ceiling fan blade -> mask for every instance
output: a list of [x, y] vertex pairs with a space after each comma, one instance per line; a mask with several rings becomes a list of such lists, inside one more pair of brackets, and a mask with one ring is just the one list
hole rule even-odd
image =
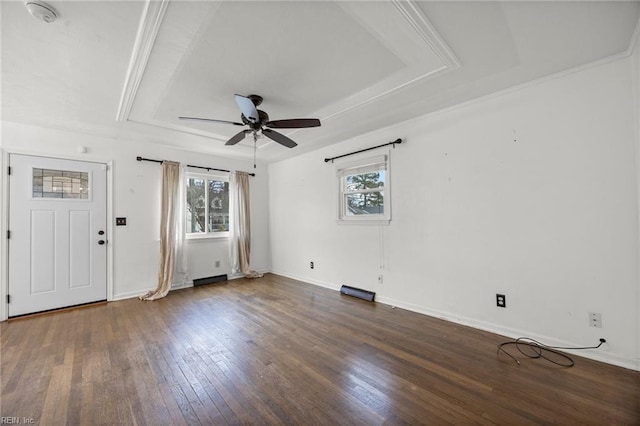
[[236, 122], [221, 120], [212, 119], [204, 118], [192, 117], [188, 117], [180, 116], [179, 119], [184, 120], [190, 120], [199, 121], [212, 122], [221, 123], [232, 124], [238, 126], [245, 126], [243, 125], [245, 124]]
[[263, 129], [262, 132], [265, 136], [286, 147], [291, 148], [297, 146], [297, 143], [292, 140], [286, 136], [280, 133], [274, 131], [270, 129]]
[[306, 118], [304, 119], [289, 119], [269, 121], [265, 125], [271, 128], [302, 128], [315, 127], [322, 126], [319, 119]]
[[235, 97], [236, 102], [243, 115], [252, 123], [257, 123], [259, 120], [259, 115], [255, 106], [253, 102], [250, 98], [240, 95], [236, 94]]
[[251, 130], [243, 130], [235, 135], [226, 142], [225, 145], [234, 145], [238, 143], [244, 139], [246, 134], [251, 132]]

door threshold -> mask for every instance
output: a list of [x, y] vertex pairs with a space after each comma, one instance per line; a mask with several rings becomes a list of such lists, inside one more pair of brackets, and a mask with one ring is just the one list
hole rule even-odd
[[8, 318], [8, 322], [19, 320], [28, 319], [41, 316], [81, 309], [89, 308], [108, 304], [106, 300], [102, 300], [100, 301], [92, 302], [60, 308], [58, 308], [37, 312], [14, 316]]

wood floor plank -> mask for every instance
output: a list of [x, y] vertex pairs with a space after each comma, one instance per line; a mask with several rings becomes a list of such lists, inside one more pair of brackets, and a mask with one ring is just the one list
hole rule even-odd
[[391, 424], [490, 424], [519, 425], [549, 423], [576, 424], [640, 424], [640, 373], [576, 357], [576, 366], [567, 370], [539, 360], [522, 360], [520, 367], [495, 348], [507, 338], [377, 303], [371, 303], [280, 276], [268, 274], [259, 280], [240, 280], [171, 292], [166, 298], [149, 303], [133, 299], [0, 323], [0, 366], [1, 416], [33, 417], [38, 424], [215, 425], [267, 424], [362, 425]]

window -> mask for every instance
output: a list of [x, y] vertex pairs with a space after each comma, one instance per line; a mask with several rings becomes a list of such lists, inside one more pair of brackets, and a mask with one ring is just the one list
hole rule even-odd
[[388, 155], [365, 159], [356, 162], [340, 165], [337, 171], [339, 182], [339, 220], [345, 222], [376, 223], [388, 223], [390, 219], [390, 193], [388, 159]]
[[229, 226], [229, 183], [227, 178], [201, 175], [186, 174], [186, 232], [188, 237], [205, 237], [228, 236]]

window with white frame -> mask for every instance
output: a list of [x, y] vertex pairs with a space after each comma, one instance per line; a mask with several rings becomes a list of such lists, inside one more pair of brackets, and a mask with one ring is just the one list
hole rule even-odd
[[226, 177], [187, 173], [186, 178], [186, 199], [185, 226], [187, 237], [209, 237], [228, 236], [229, 228], [229, 183]]
[[381, 155], [339, 165], [337, 169], [337, 173], [339, 184], [338, 220], [344, 222], [375, 223], [387, 223], [391, 220], [390, 210], [390, 185], [388, 161], [389, 155]]

